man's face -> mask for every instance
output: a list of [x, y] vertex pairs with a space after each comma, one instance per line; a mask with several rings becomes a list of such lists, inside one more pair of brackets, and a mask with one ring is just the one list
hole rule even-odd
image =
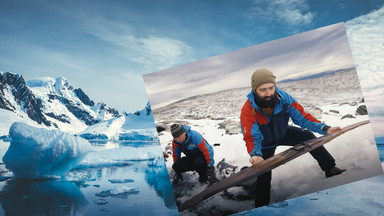
[[275, 85], [272, 83], [267, 83], [260, 86], [255, 90], [254, 91], [255, 95], [256, 103], [259, 107], [265, 108], [270, 107], [274, 107], [274, 105], [278, 102], [278, 98], [276, 92]]
[[267, 83], [258, 87], [255, 91], [256, 95], [261, 99], [263, 99], [267, 101], [271, 100], [273, 95], [274, 95], [276, 91], [275, 89], [275, 85], [272, 83]]
[[186, 132], [183, 132], [181, 135], [175, 138], [174, 138], [177, 142], [181, 143], [185, 143], [184, 142], [186, 139]]

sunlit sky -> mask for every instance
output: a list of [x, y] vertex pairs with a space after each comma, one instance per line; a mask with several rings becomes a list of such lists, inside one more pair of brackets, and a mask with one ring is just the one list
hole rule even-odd
[[[10, 1], [0, 0], [0, 71], [19, 73], [27, 80], [42, 77], [66, 77], [75, 88], [81, 88], [96, 102], [102, 102], [121, 111], [125, 110], [132, 111], [144, 108], [148, 100], [142, 75], [256, 45], [337, 23], [350, 21], [383, 7], [383, 0], [360, 0], [320, 1], [304, 0], [282, 1], [251, 0], [237, 1], [227, 0], [207, 1], [165, 0], [161, 1], [149, 0], [135, 1], [131, 0], [111, 1], [92, 0], [74, 1], [42, 0], [37, 1], [21, 0]], [[371, 18], [373, 22], [384, 18], [381, 14]], [[346, 24], [348, 35], [358, 31], [359, 29], [349, 31]]]

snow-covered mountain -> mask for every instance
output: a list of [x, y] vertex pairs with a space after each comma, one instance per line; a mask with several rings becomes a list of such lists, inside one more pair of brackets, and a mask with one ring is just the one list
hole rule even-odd
[[20, 121], [38, 127], [58, 128], [58, 129], [80, 135], [85, 138], [91, 139], [92, 138], [134, 140], [134, 139], [145, 140], [153, 140], [156, 135], [152, 113], [149, 103], [143, 110], [132, 113], [126, 113], [120, 114], [116, 109], [112, 108], [101, 102], [96, 104], [81, 88], [75, 88], [69, 84], [66, 78], [62, 77], [57, 78], [45, 77], [25, 81], [22, 75], [8, 72], [0, 72], [0, 138], [8, 134], [9, 129], [13, 122]]
[[97, 139], [120, 140], [139, 140], [152, 141], [157, 139], [157, 133], [156, 131], [152, 113], [149, 103], [147, 105], [143, 110], [132, 113], [128, 113], [124, 112], [123, 114], [108, 120], [103, 121], [99, 123], [93, 125], [89, 127], [85, 130], [79, 133], [80, 136], [87, 139]]
[[0, 108], [3, 115], [10, 116], [5, 110], [11, 111], [21, 118], [20, 120], [30, 119], [34, 121], [38, 124], [42, 124], [49, 127], [54, 127], [66, 131], [81, 131], [88, 127], [101, 121], [110, 119], [119, 115], [117, 110], [109, 107], [103, 103], [96, 104], [85, 94], [81, 88], [76, 89], [63, 77], [56, 78], [46, 77], [25, 81], [22, 75], [6, 72], [0, 72]]
[[103, 103], [96, 104], [85, 94], [81, 88], [76, 89], [71, 85], [68, 82], [64, 77], [55, 78], [47, 77], [30, 80], [26, 82], [27, 85], [31, 90], [35, 96], [41, 100], [43, 112], [51, 122], [54, 122], [60, 129], [67, 130], [70, 128], [75, 128], [78, 130], [84, 129], [88, 126], [93, 125], [101, 121], [113, 118], [119, 115], [118, 111], [109, 107]]

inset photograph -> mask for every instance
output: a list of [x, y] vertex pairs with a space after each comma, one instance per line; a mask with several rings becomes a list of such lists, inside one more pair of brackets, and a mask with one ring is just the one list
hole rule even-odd
[[228, 215], [263, 206], [269, 206], [278, 208], [290, 205], [285, 200], [382, 174], [383, 173], [365, 103], [343, 23], [332, 25], [262, 44], [144, 75], [143, 77], [168, 170], [180, 215]]

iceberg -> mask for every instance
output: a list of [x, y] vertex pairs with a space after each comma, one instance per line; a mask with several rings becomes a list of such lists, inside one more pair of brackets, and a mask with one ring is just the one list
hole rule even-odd
[[10, 146], [4, 156], [3, 161], [6, 165], [7, 168], [11, 170], [16, 178], [26, 179], [47, 178], [55, 178], [63, 176], [71, 169], [78, 165], [80, 163], [87, 153], [91, 151], [91, 144], [86, 140], [75, 136], [69, 133], [58, 130], [51, 130], [33, 127], [21, 122], [14, 122], [10, 128], [9, 133], [11, 140]]
[[118, 166], [131, 165], [131, 162], [134, 161], [153, 160], [158, 157], [162, 156], [161, 150], [161, 146], [146, 146], [140, 148], [128, 147], [113, 149], [102, 151], [94, 151], [86, 155], [82, 162], [75, 168], [84, 168], [95, 167]]
[[125, 119], [121, 114], [120, 116], [95, 124], [89, 127], [85, 130], [78, 134], [81, 137], [85, 139], [99, 139], [114, 140], [118, 139], [119, 132], [121, 128], [121, 127], [124, 123]]
[[157, 141], [158, 139], [157, 133], [152, 114], [149, 104], [142, 110], [134, 113], [124, 113], [123, 115], [119, 115], [111, 119], [105, 120], [98, 123], [90, 126], [83, 131], [77, 134], [81, 137], [88, 140], [125, 140], [148, 141]]
[[158, 138], [156, 130], [153, 128], [142, 129], [130, 130], [123, 130], [119, 135], [119, 140], [127, 140], [146, 141], [158, 141]]
[[129, 195], [136, 194], [140, 193], [139, 192], [139, 188], [135, 188], [123, 186], [121, 187], [104, 191], [99, 192], [101, 193], [96, 193], [95, 196], [102, 197], [114, 197], [118, 198], [127, 199]]

